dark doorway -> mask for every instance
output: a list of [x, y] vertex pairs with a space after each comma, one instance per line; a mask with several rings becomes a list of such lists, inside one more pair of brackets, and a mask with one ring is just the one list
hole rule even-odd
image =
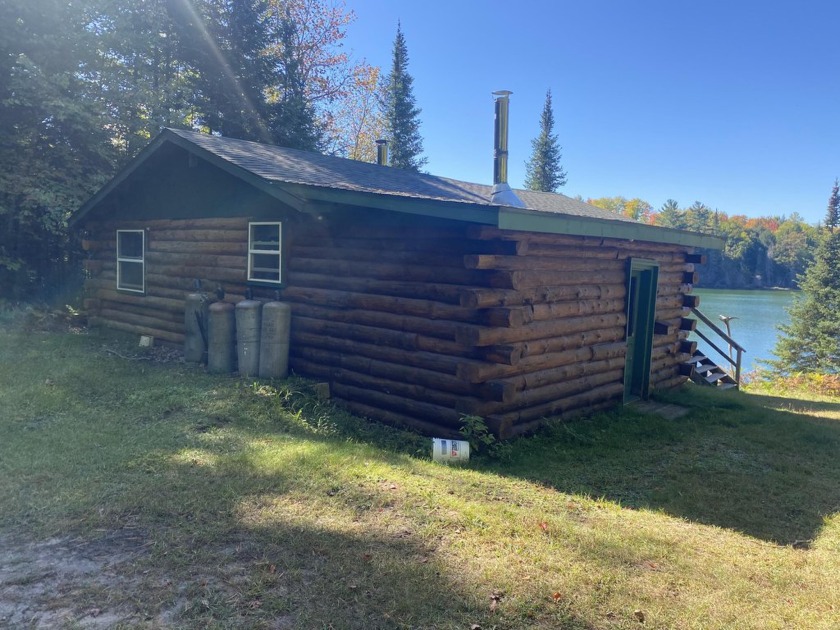
[[628, 266], [627, 315], [626, 336], [627, 350], [625, 366], [624, 393], [624, 403], [647, 398], [649, 391], [650, 369], [659, 264], [654, 261], [642, 259], [630, 259]]

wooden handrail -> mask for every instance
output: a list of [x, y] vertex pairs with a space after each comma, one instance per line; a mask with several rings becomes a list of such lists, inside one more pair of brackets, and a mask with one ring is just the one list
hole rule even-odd
[[736, 383], [736, 387], [740, 388], [740, 381], [742, 358], [742, 354], [747, 351], [726, 333], [717, 326], [706, 316], [696, 308], [691, 307], [691, 311], [695, 315], [713, 331], [719, 335], [730, 347], [736, 349], [736, 357], [733, 361], [731, 354], [728, 354], [721, 349], [699, 330], [695, 329], [693, 332], [706, 342], [709, 346], [717, 352], [734, 367], [734, 379]]
[[692, 313], [695, 315], [728, 343], [728, 344], [742, 352], [746, 352], [746, 350], [726, 333], [713, 323], [712, 321], [696, 308], [691, 308]]

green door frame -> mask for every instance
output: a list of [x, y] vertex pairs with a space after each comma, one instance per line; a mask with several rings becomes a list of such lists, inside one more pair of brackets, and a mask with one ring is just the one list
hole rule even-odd
[[655, 321], [655, 307], [659, 268], [659, 263], [652, 260], [631, 258], [628, 262], [627, 296], [626, 300], [627, 310], [626, 340], [627, 344], [627, 351], [625, 363], [624, 392], [624, 402], [628, 403], [639, 399], [647, 399], [649, 394], [651, 356]]

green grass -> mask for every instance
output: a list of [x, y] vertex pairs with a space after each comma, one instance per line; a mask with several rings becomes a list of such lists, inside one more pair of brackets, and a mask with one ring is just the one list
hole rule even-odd
[[[91, 610], [114, 613], [124, 627], [247, 628], [519, 628], [837, 628], [840, 624], [840, 403], [837, 399], [750, 392], [722, 392], [686, 388], [667, 397], [692, 411], [674, 422], [624, 409], [552, 427], [534, 437], [515, 441], [503, 460], [475, 460], [465, 469], [433, 464], [426, 438], [360, 420], [317, 399], [303, 379], [270, 385], [212, 376], [182, 363], [124, 359], [135, 351], [94, 335], [25, 332], [9, 322], [0, 334], [0, 548], [57, 545], [67, 557], [112, 558], [104, 577], [84, 573], [60, 594], [42, 593], [39, 606], [71, 609], [69, 628]], [[0, 622], [2, 626], [4, 583], [0, 578]]]

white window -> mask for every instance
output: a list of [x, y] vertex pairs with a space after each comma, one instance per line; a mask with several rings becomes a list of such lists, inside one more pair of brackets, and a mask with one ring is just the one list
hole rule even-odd
[[251, 222], [249, 226], [248, 261], [248, 280], [250, 281], [281, 284], [282, 236], [282, 224], [278, 222]]
[[143, 230], [117, 230], [117, 289], [122, 290], [141, 293], [145, 292], [144, 277], [144, 243], [145, 235]]

